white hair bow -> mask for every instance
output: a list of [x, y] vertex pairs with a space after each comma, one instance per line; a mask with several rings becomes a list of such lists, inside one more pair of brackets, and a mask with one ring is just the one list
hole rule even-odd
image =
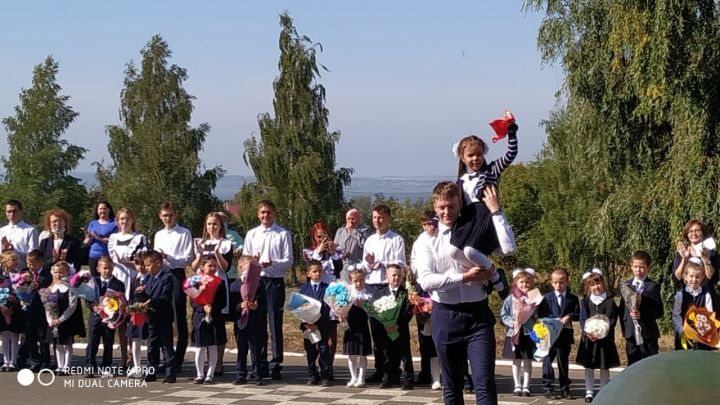
[[582, 276], [582, 280], [585, 280], [593, 274], [597, 274], [601, 276], [602, 278], [602, 271], [598, 268], [594, 268], [589, 271], [583, 274]]
[[521, 273], [526, 273], [532, 276], [533, 277], [535, 277], [536, 273], [534, 269], [530, 268], [523, 268], [525, 269], [517, 268], [519, 269], [515, 269], [512, 273], [512, 277], [514, 278], [516, 277]]

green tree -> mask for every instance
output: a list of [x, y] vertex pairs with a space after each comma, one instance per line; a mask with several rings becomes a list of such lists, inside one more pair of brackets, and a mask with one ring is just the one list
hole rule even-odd
[[168, 63], [172, 53], [165, 39], [156, 34], [141, 51], [142, 61], [139, 70], [132, 61], [127, 64], [121, 100], [120, 115], [121, 125], [110, 125], [107, 129], [109, 139], [108, 150], [113, 163], [108, 166], [97, 164], [97, 175], [103, 192], [115, 206], [128, 206], [134, 211], [139, 229], [149, 234], [161, 225], [157, 214], [160, 203], [167, 200], [173, 202], [178, 210], [179, 221], [193, 230], [196, 234], [201, 231], [205, 214], [219, 207], [220, 201], [211, 193], [224, 172], [219, 166], [205, 171], [199, 156], [210, 128], [208, 124], [203, 123], [194, 128], [189, 125], [193, 109], [192, 101], [194, 97], [184, 89], [183, 83], [188, 77], [186, 69]]
[[23, 204], [25, 217], [29, 222], [38, 224], [44, 211], [53, 207], [62, 207], [77, 220], [88, 204], [87, 191], [78, 178], [73, 177], [69, 173], [76, 169], [87, 149], [68, 143], [62, 136], [78, 115], [68, 104], [69, 96], [60, 94], [61, 86], [57, 83], [58, 63], [49, 55], [44, 62], [34, 67], [31, 89], [22, 89], [20, 96], [20, 104], [15, 107], [15, 115], [2, 120], [6, 129], [9, 152], [8, 156], [1, 159], [5, 169], [5, 184], [0, 185], [0, 194], [3, 200], [12, 198], [20, 200]]
[[[325, 106], [325, 88], [316, 81], [320, 75], [315, 53], [322, 49], [320, 44], [315, 44], [306, 36], [300, 36], [293, 25], [291, 17], [285, 13], [280, 16], [281, 33], [279, 39], [280, 57], [278, 66], [280, 73], [273, 84], [275, 94], [273, 104], [275, 114], [264, 113], [259, 116], [260, 138], [252, 137], [244, 142], [244, 161], [254, 172], [257, 181], [243, 186], [237, 197], [240, 207], [245, 207], [245, 217], [248, 222], [253, 216], [256, 204], [262, 198], [270, 198], [277, 205], [277, 222], [288, 228], [292, 234], [295, 257], [300, 258], [301, 249], [309, 245], [309, 229], [314, 221], [324, 220], [333, 228], [341, 222], [344, 203], [343, 186], [350, 184], [352, 169], [344, 168], [336, 169], [335, 144], [339, 142], [340, 133], [328, 131], [328, 110]], [[297, 279], [293, 271], [293, 283]]]

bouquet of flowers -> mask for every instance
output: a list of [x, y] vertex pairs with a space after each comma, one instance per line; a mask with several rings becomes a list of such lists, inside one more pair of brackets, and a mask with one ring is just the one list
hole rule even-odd
[[[203, 306], [212, 304], [217, 290], [222, 281], [219, 277], [214, 276], [198, 274], [186, 279], [182, 290], [191, 298], [191, 300], [195, 303]], [[207, 323], [212, 323], [212, 318], [208, 313], [203, 320]]]
[[82, 270], [77, 272], [71, 276], [69, 281], [70, 285], [73, 289], [75, 294], [78, 298], [82, 298], [89, 302], [97, 302], [99, 297], [99, 288], [94, 277], [89, 270]]
[[585, 321], [584, 332], [590, 337], [594, 340], [604, 339], [608, 334], [610, 329], [609, 319], [606, 315], [602, 314], [598, 314], [589, 318]]
[[[622, 282], [621, 287], [621, 292], [626, 304], [627, 309], [631, 311], [639, 309], [641, 301], [641, 292], [637, 292], [628, 285]], [[642, 332], [642, 328], [637, 320], [633, 320], [634, 328], [635, 341], [638, 346], [643, 344]]]
[[11, 277], [13, 285], [13, 288], [17, 297], [20, 301], [21, 307], [24, 311], [27, 311], [32, 300], [34, 293], [38, 286], [37, 279], [37, 274], [26, 271], [24, 272], [13, 273]]
[[11, 282], [10, 278], [0, 274], [0, 311], [4, 319], [6, 324], [10, 324], [11, 320], [12, 309], [7, 305], [14, 301], [16, 297], [11, 287]]
[[683, 348], [688, 349], [688, 341], [698, 343], [715, 348], [720, 348], [720, 337], [719, 333], [720, 325], [720, 320], [716, 320], [716, 313], [708, 311], [705, 307], [697, 307], [691, 304], [685, 316], [681, 341]]
[[130, 314], [130, 320], [133, 326], [143, 326], [147, 319], [147, 315], [152, 312], [152, 308], [148, 306], [143, 305], [139, 302], [135, 302], [135, 303], [128, 305], [127, 309]]
[[[255, 301], [260, 278], [261, 267], [255, 263], [251, 263], [246, 271], [242, 272], [240, 276], [242, 283], [240, 288], [241, 300], [244, 301]], [[239, 325], [240, 329], [244, 329], [248, 322], [250, 309], [246, 308], [243, 308], [241, 313]]]
[[368, 314], [383, 324], [388, 332], [388, 337], [394, 341], [399, 337], [399, 333], [395, 327], [400, 314], [401, 304], [404, 297], [404, 293], [400, 293], [397, 297], [393, 297], [393, 295], [384, 296], [376, 300], [371, 304], [366, 302], [364, 307]]
[[530, 338], [536, 343], [536, 350], [533, 356], [538, 360], [547, 356], [550, 349], [557, 339], [562, 331], [563, 325], [560, 319], [556, 318], [541, 318], [534, 326], [530, 334]]
[[332, 282], [326, 289], [324, 297], [324, 300], [335, 314], [340, 318], [344, 329], [348, 328], [347, 319], [348, 314], [354, 303], [347, 285], [342, 282]]
[[124, 292], [119, 292], [109, 289], [107, 289], [105, 294], [100, 301], [100, 303], [96, 305], [94, 310], [102, 318], [102, 322], [106, 324], [109, 328], [114, 329], [118, 327], [125, 319], [127, 307], [127, 302], [125, 298]]
[[[322, 303], [317, 300], [295, 292], [293, 292], [290, 297], [287, 306], [288, 310], [302, 322], [306, 323], [315, 324], [320, 319], [321, 315]], [[303, 337], [314, 344], [320, 341], [322, 337], [319, 329], [312, 332], [307, 328], [303, 333]]]
[[[59, 304], [58, 303], [59, 298], [59, 294], [55, 292], [51, 292], [50, 288], [43, 288], [38, 290], [38, 293], [43, 304], [45, 312], [49, 315], [52, 320], [58, 319], [60, 316]], [[51, 331], [54, 338], [58, 338], [60, 334], [56, 326]]]
[[[522, 292], [519, 288], [513, 287], [511, 292], [512, 296], [512, 306], [513, 316], [518, 325], [524, 325], [533, 315], [538, 304], [542, 301], [543, 297], [537, 288], [531, 290], [526, 293]], [[514, 345], [519, 345], [519, 335], [521, 327], [513, 330], [512, 341]]]

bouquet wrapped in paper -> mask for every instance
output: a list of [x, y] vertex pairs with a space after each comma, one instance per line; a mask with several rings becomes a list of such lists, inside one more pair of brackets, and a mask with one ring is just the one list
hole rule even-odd
[[12, 287], [11, 279], [10, 278], [0, 274], [0, 313], [3, 317], [7, 325], [11, 322], [12, 308], [9, 307], [9, 304], [13, 302], [16, 298], [16, 297], [11, 287]]
[[393, 297], [393, 295], [384, 296], [371, 303], [365, 303], [364, 307], [368, 314], [383, 324], [388, 332], [388, 337], [393, 341], [400, 337], [396, 327], [398, 319], [400, 315], [401, 304], [405, 294], [400, 292], [397, 297]]
[[[524, 325], [534, 314], [538, 304], [542, 301], [543, 297], [539, 290], [536, 288], [525, 293], [515, 286], [512, 289], [512, 307], [513, 317], [518, 325]], [[522, 327], [513, 329], [512, 343], [515, 345], [519, 345], [519, 337]]]
[[593, 340], [599, 340], [604, 338], [608, 335], [610, 328], [609, 318], [603, 314], [599, 314], [589, 318], [585, 321], [584, 332]]
[[[198, 275], [200, 274], [187, 278], [182, 289], [188, 295], [193, 302], [201, 306], [212, 305], [216, 293], [222, 281], [219, 277], [207, 275]], [[212, 317], [207, 313], [204, 319], [206, 323], [212, 323]]]
[[716, 320], [716, 313], [708, 311], [705, 307], [698, 307], [691, 305], [685, 315], [683, 327], [683, 334], [681, 338], [681, 343], [684, 349], [690, 348], [688, 342], [693, 342], [716, 348], [720, 348], [720, 338], [719, 334], [720, 324], [720, 320]]
[[538, 360], [547, 356], [550, 349], [560, 335], [563, 325], [559, 318], [541, 318], [533, 327], [530, 337], [536, 344], [536, 350], [534, 354], [534, 358]]
[[28, 310], [35, 292], [38, 286], [37, 278], [37, 274], [26, 271], [15, 273], [11, 276], [13, 288], [17, 297], [20, 301], [21, 307], [24, 311]]
[[345, 283], [341, 282], [334, 282], [329, 284], [325, 291], [324, 300], [327, 303], [331, 310], [340, 319], [344, 330], [348, 327], [347, 318], [349, 312], [354, 302], [349, 289]]
[[95, 279], [89, 270], [82, 270], [77, 272], [70, 277], [69, 283], [77, 298], [82, 298], [89, 302], [97, 302], [99, 297], [99, 287], [97, 284]]
[[102, 318], [102, 322], [106, 324], [109, 328], [114, 329], [118, 327], [125, 319], [127, 308], [127, 302], [125, 298], [124, 292], [120, 292], [109, 289], [107, 289], [105, 295], [101, 298], [99, 303], [95, 307], [95, 312]]
[[152, 312], [152, 307], [146, 306], [139, 302], [135, 302], [135, 303], [128, 305], [127, 310], [130, 315], [130, 321], [132, 325], [140, 327], [144, 325], [147, 320], [147, 316]]
[[[51, 292], [50, 288], [43, 288], [38, 290], [38, 295], [39, 295], [45, 311], [49, 318], [52, 320], [58, 319], [60, 316], [59, 301], [59, 294], [56, 292]], [[59, 334], [57, 327], [53, 327], [51, 331], [54, 338], [58, 338]]]
[[[628, 285], [624, 283], [621, 286], [621, 292], [623, 297], [625, 301], [626, 306], [629, 311], [636, 310], [640, 309], [641, 297], [641, 292], [637, 292]], [[638, 321], [639, 320], [633, 320], [635, 340], [636, 345], [643, 345], [642, 328]]]
[[[303, 323], [314, 324], [321, 318], [322, 303], [319, 301], [310, 297], [294, 292], [293, 292], [289, 298], [287, 309]], [[303, 337], [309, 340], [312, 344], [319, 342], [322, 338], [320, 330], [316, 330], [313, 332], [308, 329], [303, 331]]]
[[[240, 276], [242, 283], [240, 288], [241, 300], [251, 302], [255, 301], [260, 278], [261, 267], [255, 263], [251, 263], [245, 272], [244, 270]], [[250, 309], [246, 308], [243, 308], [241, 313], [239, 326], [242, 330], [248, 323]]]

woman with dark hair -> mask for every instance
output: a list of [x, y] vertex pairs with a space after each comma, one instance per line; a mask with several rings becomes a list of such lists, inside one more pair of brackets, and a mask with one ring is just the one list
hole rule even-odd
[[108, 201], [104, 200], [99, 200], [95, 206], [94, 220], [89, 223], [86, 232], [83, 246], [89, 247], [89, 260], [88, 262], [90, 270], [93, 276], [98, 276], [97, 267], [98, 259], [103, 256], [109, 256], [108, 245], [110, 235], [119, 231], [115, 222], [115, 214], [112, 207]]
[[683, 288], [683, 280], [682, 276], [685, 265], [691, 257], [699, 257], [702, 261], [708, 288], [714, 295], [719, 278], [720, 260], [716, 250], [714, 239], [708, 235], [708, 230], [704, 223], [698, 220], [690, 220], [683, 228], [682, 239], [677, 242], [675, 256], [672, 268], [671, 277], [676, 285], [676, 289]]

